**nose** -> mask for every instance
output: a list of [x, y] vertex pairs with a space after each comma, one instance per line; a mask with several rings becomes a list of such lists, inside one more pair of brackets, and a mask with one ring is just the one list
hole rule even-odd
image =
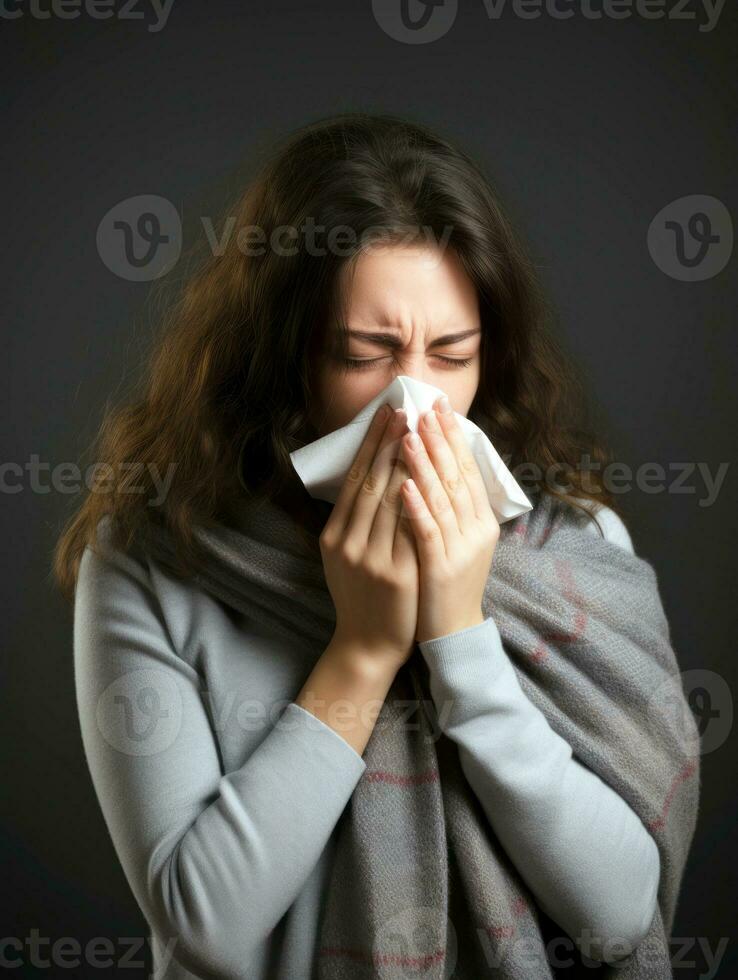
[[402, 376], [406, 376], [419, 382], [430, 383], [430, 370], [427, 364], [424, 352], [413, 353], [409, 352], [401, 352], [397, 355], [400, 363], [393, 373], [394, 378]]

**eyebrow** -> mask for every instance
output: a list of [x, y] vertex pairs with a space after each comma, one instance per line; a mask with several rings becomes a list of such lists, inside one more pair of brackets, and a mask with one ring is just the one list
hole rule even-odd
[[[396, 334], [384, 332], [371, 332], [349, 329], [347, 332], [348, 336], [395, 349], [403, 347], [402, 341]], [[455, 343], [467, 338], [481, 333], [481, 328], [477, 328], [458, 333], [445, 335], [435, 339], [428, 346], [432, 348]]]

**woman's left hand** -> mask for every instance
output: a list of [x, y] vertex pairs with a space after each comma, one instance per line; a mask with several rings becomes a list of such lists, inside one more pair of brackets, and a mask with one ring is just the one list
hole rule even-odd
[[[485, 485], [475, 459], [452, 411], [442, 412], [440, 399], [433, 404], [439, 409], [422, 415], [418, 427], [419, 448], [413, 449], [411, 432], [401, 439], [403, 455], [417, 489], [414, 493], [403, 487], [402, 499], [415, 536], [420, 568], [418, 620], [416, 642], [440, 637], [483, 622], [482, 599], [500, 529], [490, 505]], [[435, 420], [437, 426], [428, 425], [428, 417]]]

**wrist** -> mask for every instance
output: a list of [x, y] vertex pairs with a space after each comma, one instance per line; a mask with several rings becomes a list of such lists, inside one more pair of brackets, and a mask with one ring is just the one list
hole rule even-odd
[[349, 639], [334, 635], [325, 652], [329, 659], [340, 665], [341, 669], [357, 681], [391, 684], [400, 667], [407, 659], [409, 652], [403, 654], [390, 648], [374, 649]]

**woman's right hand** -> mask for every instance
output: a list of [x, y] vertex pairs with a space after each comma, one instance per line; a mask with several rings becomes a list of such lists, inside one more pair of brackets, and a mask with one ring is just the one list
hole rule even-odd
[[320, 535], [319, 540], [326, 582], [336, 609], [335, 642], [399, 668], [411, 655], [416, 634], [419, 585], [419, 566], [414, 537], [402, 500], [401, 487], [410, 474], [401, 454], [400, 438], [408, 429], [404, 411], [390, 409], [389, 419], [381, 418], [381, 408], [375, 415], [345, 479], [332, 511]]

